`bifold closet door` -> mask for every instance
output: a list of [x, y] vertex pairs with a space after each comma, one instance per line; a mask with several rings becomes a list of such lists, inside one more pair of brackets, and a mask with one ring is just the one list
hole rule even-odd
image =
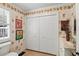
[[76, 52], [78, 52], [79, 54], [79, 3], [77, 4], [76, 5]]
[[55, 13], [49, 16], [40, 17], [40, 51], [41, 51], [53, 54], [58, 55], [58, 20], [59, 16], [58, 18], [58, 13]]
[[27, 23], [26, 26], [26, 43], [25, 41], [26, 45], [27, 50], [28, 49], [35, 50], [39, 50], [39, 18], [28, 18], [26, 22]]

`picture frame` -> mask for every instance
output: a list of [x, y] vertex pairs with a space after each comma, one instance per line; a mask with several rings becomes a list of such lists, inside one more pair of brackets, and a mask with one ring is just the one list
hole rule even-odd
[[19, 40], [23, 39], [23, 30], [16, 30], [16, 40]]
[[16, 19], [16, 27], [15, 25], [16, 29], [22, 29], [22, 20], [18, 19]]

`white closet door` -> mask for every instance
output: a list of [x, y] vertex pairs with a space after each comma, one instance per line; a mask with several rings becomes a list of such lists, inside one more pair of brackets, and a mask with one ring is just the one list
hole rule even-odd
[[79, 3], [77, 4], [76, 5], [76, 52], [78, 52], [79, 54]]
[[53, 54], [57, 55], [58, 53], [58, 14], [54, 13], [56, 14], [54, 14], [51, 16], [40, 17], [40, 51], [41, 51]]
[[29, 49], [35, 50], [39, 50], [39, 18], [30, 18], [25, 22], [27, 23], [26, 26], [26, 48]]

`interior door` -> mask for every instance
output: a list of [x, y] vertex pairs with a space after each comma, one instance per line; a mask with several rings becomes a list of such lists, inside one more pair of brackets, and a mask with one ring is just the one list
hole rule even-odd
[[55, 13], [53, 15], [42, 17], [40, 17], [40, 51], [41, 51], [53, 54], [58, 55], [58, 15], [59, 14]]
[[28, 18], [26, 22], [27, 23], [26, 26], [26, 48], [28, 49], [35, 50], [39, 50], [39, 18]]
[[79, 53], [79, 4], [76, 4], [76, 52]]

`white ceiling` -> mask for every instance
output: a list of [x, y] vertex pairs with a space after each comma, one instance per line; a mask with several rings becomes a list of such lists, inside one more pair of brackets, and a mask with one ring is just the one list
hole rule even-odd
[[[37, 8], [47, 7], [48, 6], [62, 5], [62, 3], [14, 3], [18, 7], [24, 10], [24, 11], [29, 11], [29, 10], [37, 9]], [[64, 4], [64, 3], [63, 4]]]

